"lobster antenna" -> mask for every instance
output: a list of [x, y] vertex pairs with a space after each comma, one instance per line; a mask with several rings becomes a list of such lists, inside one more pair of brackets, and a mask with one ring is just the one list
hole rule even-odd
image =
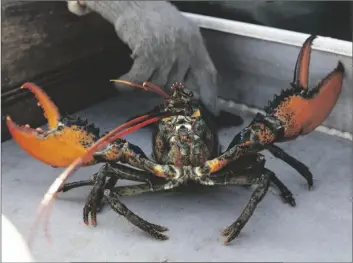
[[157, 93], [161, 95], [166, 98], [167, 98], [171, 97], [159, 87], [156, 85], [150, 82], [144, 82], [143, 85], [144, 87], [148, 87], [152, 89]]
[[149, 82], [144, 82], [143, 85], [142, 85], [135, 83], [123, 80], [109, 80], [112, 82], [124, 83], [124, 84], [132, 86], [143, 89], [147, 91], [151, 91], [156, 93], [166, 98], [170, 97], [169, 96], [169, 95], [162, 90], [162, 89], [155, 85]]

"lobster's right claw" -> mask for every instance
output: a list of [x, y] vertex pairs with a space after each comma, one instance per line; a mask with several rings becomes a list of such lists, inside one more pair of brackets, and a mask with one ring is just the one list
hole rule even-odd
[[[48, 126], [50, 130], [46, 132], [39, 128], [35, 129], [31, 129], [28, 125], [20, 126], [13, 122], [10, 116], [7, 116], [7, 125], [12, 138], [18, 143], [21, 148], [34, 158], [42, 162], [55, 167], [68, 167], [72, 162], [86, 153], [88, 147], [93, 144], [99, 135], [88, 131], [86, 126], [79, 123], [73, 123], [68, 126], [60, 122], [60, 115], [56, 106], [46, 94], [46, 93], [33, 83], [26, 83], [20, 88], [27, 88], [35, 95], [39, 102], [39, 106], [44, 110], [44, 114], [48, 121]], [[88, 163], [93, 160], [91, 159]]]
[[304, 43], [298, 56], [294, 74], [294, 79], [292, 83], [292, 88], [282, 91], [282, 93], [274, 98], [265, 109], [267, 114], [274, 117], [283, 123], [284, 133], [283, 138], [276, 138], [277, 142], [285, 140], [290, 140], [294, 139], [298, 136], [307, 134], [311, 132], [324, 122], [331, 112], [336, 104], [342, 89], [345, 70], [343, 64], [339, 62], [334, 70], [329, 73], [316, 87], [310, 90], [308, 88], [308, 80], [311, 50], [311, 45], [316, 36], [310, 36]]

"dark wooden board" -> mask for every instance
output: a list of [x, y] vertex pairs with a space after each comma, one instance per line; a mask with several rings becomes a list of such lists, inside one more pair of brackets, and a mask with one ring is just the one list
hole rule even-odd
[[59, 107], [62, 113], [72, 113], [117, 93], [109, 82], [109, 79], [118, 77], [128, 71], [131, 66], [132, 61], [129, 56], [131, 52], [128, 47], [119, 40], [115, 33], [113, 26], [96, 14], [78, 17], [69, 12], [64, 1], [49, 2], [33, 1], [7, 1], [1, 5], [2, 33], [2, 58], [1, 62], [2, 86], [1, 92], [2, 100], [2, 141], [10, 139], [4, 117], [9, 114], [18, 124], [28, 124], [35, 127], [45, 123], [42, 113], [31, 93], [20, 89], [21, 84], [28, 81], [34, 82], [43, 88]]

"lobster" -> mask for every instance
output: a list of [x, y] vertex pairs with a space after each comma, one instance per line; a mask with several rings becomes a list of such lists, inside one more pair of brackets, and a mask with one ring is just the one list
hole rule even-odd
[[[217, 126], [201, 103], [193, 99], [193, 93], [185, 91], [183, 83], [173, 83], [170, 95], [154, 84], [146, 82], [141, 85], [121, 80], [112, 80], [154, 92], [164, 97], [164, 102], [146, 114], [138, 116], [105, 134], [101, 135], [99, 129], [85, 120], [71, 116], [61, 117], [56, 106], [40, 88], [32, 83], [25, 83], [22, 87], [30, 90], [38, 99], [48, 121], [49, 130], [45, 131], [15, 124], [8, 115], [7, 125], [13, 138], [23, 150], [36, 159], [48, 165], [67, 168], [55, 181], [48, 191], [41, 203], [38, 219], [41, 217], [58, 192], [64, 192], [80, 186], [92, 186], [83, 210], [83, 220], [85, 224], [97, 225], [97, 213], [104, 204], [109, 204], [115, 212], [123, 216], [137, 227], [161, 241], [169, 237], [162, 232], [168, 230], [166, 227], [150, 223], [133, 212], [120, 201], [120, 197], [150, 192], [169, 191], [185, 184], [204, 185], [210, 187], [220, 185], [257, 185], [248, 203], [237, 220], [222, 232], [226, 245], [237, 237], [254, 212], [257, 206], [266, 194], [271, 183], [279, 189], [283, 200], [292, 206], [296, 205], [292, 193], [277, 177], [273, 171], [265, 167], [266, 160], [260, 152], [266, 150], [292, 167], [307, 181], [310, 190], [313, 186], [313, 177], [308, 167], [274, 144], [292, 140], [310, 133], [326, 119], [334, 107], [341, 92], [344, 76], [344, 67], [341, 63], [312, 89], [308, 89], [308, 77], [312, 42], [316, 36], [310, 36], [302, 45], [295, 67], [293, 80], [288, 89], [284, 90], [264, 108], [265, 114], [258, 113], [248, 125], [237, 134], [224, 152], [220, 152], [217, 134]], [[153, 158], [149, 158], [139, 147], [122, 138], [125, 135], [152, 123], [156, 126], [153, 135]], [[81, 166], [88, 166], [98, 163], [104, 163], [97, 173], [86, 180], [64, 184], [66, 179]], [[117, 186], [119, 178], [142, 183], [137, 185]]]

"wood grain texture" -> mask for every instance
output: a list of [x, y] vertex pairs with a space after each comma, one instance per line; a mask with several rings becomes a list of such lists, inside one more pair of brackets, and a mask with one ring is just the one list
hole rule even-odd
[[18, 89], [24, 82], [31, 81], [41, 86], [55, 102], [63, 112], [70, 113], [79, 110], [116, 93], [109, 81], [110, 78], [116, 78], [125, 73], [130, 69], [132, 61], [129, 56], [130, 52], [129, 48], [119, 40], [115, 33], [113, 26], [98, 15], [93, 13], [79, 18], [67, 11], [66, 2], [3, 1], [1, 8], [2, 30], [2, 58], [1, 62], [2, 86], [1, 92], [2, 98], [2, 141], [9, 139], [9, 135], [4, 122], [4, 116], [10, 114], [17, 123], [22, 124], [28, 123], [32, 126], [43, 125], [45, 121], [40, 110], [36, 105], [36, 101], [29, 92]]

